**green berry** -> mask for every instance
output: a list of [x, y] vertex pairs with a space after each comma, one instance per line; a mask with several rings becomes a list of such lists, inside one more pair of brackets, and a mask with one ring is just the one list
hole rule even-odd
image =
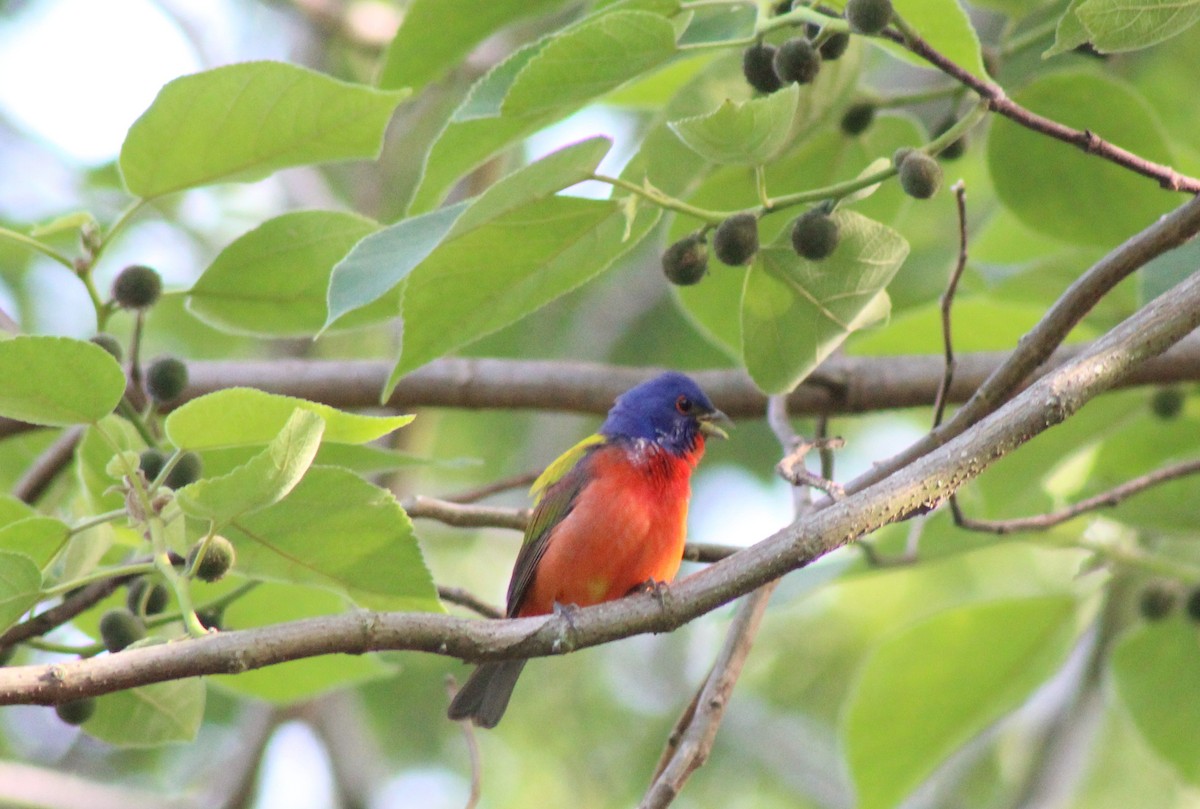
[[1195, 588], [1189, 595], [1186, 601], [1185, 608], [1188, 616], [1192, 621], [1200, 622], [1200, 588]]
[[797, 37], [789, 40], [779, 47], [773, 58], [773, 69], [782, 83], [810, 84], [819, 72], [821, 65], [821, 56], [810, 40], [804, 37]]
[[838, 224], [830, 215], [820, 208], [814, 208], [801, 215], [794, 223], [791, 236], [793, 246], [797, 254], [812, 261], [820, 261], [832, 254], [838, 245], [840, 233]]
[[1171, 588], [1160, 582], [1150, 582], [1142, 591], [1139, 597], [1139, 610], [1145, 619], [1151, 621], [1158, 621], [1168, 616], [1175, 608], [1177, 601], [1177, 595]]
[[927, 199], [933, 196], [939, 190], [942, 180], [942, 169], [935, 159], [919, 151], [914, 151], [904, 157], [899, 167], [899, 175], [900, 183], [905, 193], [917, 199]]
[[69, 725], [75, 726], [82, 725], [95, 713], [96, 703], [94, 698], [85, 697], [56, 705], [55, 711], [59, 719]]
[[109, 610], [102, 615], [99, 626], [102, 642], [108, 651], [114, 653], [118, 652], [146, 636], [146, 628], [143, 621], [126, 608], [115, 608]]
[[845, 134], [853, 136], [863, 133], [872, 123], [876, 112], [876, 106], [869, 102], [860, 102], [850, 106], [844, 114], [840, 123], [840, 127]]
[[[941, 160], [954, 160], [960, 158], [965, 152], [967, 144], [967, 139], [965, 134], [942, 149], [938, 156]], [[941, 136], [957, 123], [956, 119], [952, 116], [948, 116], [935, 127], [932, 134], [935, 138]]]
[[140, 265], [131, 265], [122, 270], [115, 279], [112, 289], [112, 296], [119, 306], [128, 309], [145, 309], [153, 305], [161, 296], [162, 288], [161, 276], [154, 269]]
[[728, 265], [739, 266], [749, 263], [757, 252], [759, 244], [756, 217], [749, 213], [740, 213], [727, 218], [717, 227], [713, 240], [713, 250], [719, 260]]
[[165, 479], [164, 484], [173, 490], [181, 488], [199, 479], [202, 469], [202, 462], [199, 456], [193, 452], [185, 452], [178, 460]]
[[113, 335], [105, 333], [99, 333], [90, 338], [91, 342], [101, 347], [111, 355], [120, 363], [123, 358], [123, 350], [121, 344]]
[[141, 453], [139, 461], [139, 467], [148, 481], [152, 481], [158, 477], [162, 470], [166, 462], [167, 458], [165, 454], [156, 449], [150, 448]]
[[153, 615], [161, 613], [167, 605], [169, 598], [169, 594], [165, 585], [158, 581], [153, 581], [146, 577], [139, 577], [131, 582], [128, 587], [127, 598], [127, 608], [136, 615]]
[[668, 280], [673, 284], [684, 286], [696, 284], [703, 278], [707, 271], [708, 251], [704, 239], [697, 234], [691, 234], [670, 245], [662, 256], [662, 269]]
[[195, 577], [207, 582], [214, 582], [224, 577], [233, 566], [236, 559], [236, 552], [231, 542], [224, 537], [217, 535], [209, 539], [203, 557], [198, 559], [201, 549], [205, 547], [205, 541], [201, 540], [190, 549], [187, 559], [187, 569], [192, 570]]
[[893, 152], [892, 165], [898, 169], [908, 155], [915, 151], [914, 147], [903, 146], [905, 147], [900, 147]]
[[875, 35], [882, 31], [892, 19], [893, 11], [891, 0], [847, 0], [845, 8], [845, 16], [851, 30], [856, 33], [866, 35]]
[[176, 399], [182, 394], [188, 383], [188, 370], [186, 364], [177, 358], [168, 356], [157, 359], [147, 368], [145, 384], [151, 399], [158, 403], [170, 402]]
[[1157, 389], [1151, 400], [1151, 409], [1156, 417], [1163, 420], [1171, 420], [1177, 418], [1182, 411], [1185, 401], [1185, 395], [1180, 389], [1172, 387]]
[[747, 48], [743, 54], [743, 73], [747, 81], [754, 89], [767, 94], [774, 93], [783, 86], [774, 70], [773, 61], [776, 54], [776, 47], [760, 42]]

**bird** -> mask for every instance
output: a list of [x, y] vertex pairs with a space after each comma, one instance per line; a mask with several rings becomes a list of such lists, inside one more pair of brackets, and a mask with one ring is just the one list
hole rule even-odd
[[[703, 455], [707, 438], [727, 438], [732, 421], [713, 404], [693, 379], [679, 372], [666, 372], [634, 387], [617, 398], [598, 432], [579, 442], [551, 463], [531, 486], [535, 504], [508, 586], [506, 618], [528, 617], [597, 604], [672, 582], [681, 564], [685, 541], [691, 474]], [[453, 720], [470, 720], [484, 728], [493, 728], [502, 718], [526, 659], [482, 663], [478, 666], [452, 701], [447, 714]]]

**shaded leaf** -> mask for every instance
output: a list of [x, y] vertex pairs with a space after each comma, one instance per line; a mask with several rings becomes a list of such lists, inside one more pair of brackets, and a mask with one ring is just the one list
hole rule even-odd
[[714, 163], [753, 166], [765, 164], [787, 144], [799, 97], [799, 85], [793, 84], [773, 94], [739, 103], [728, 99], [716, 110], [706, 115], [671, 122], [670, 127], [687, 145], [702, 157]]
[[119, 747], [152, 747], [171, 742], [182, 742], [194, 739], [203, 718], [206, 698], [206, 687], [200, 678], [192, 678], [154, 684], [117, 692], [96, 698], [96, 712], [83, 726], [84, 731], [94, 737]]
[[0, 552], [0, 633], [14, 624], [37, 603], [42, 585], [42, 576], [36, 564], [25, 554], [4, 550]]
[[69, 527], [60, 520], [44, 516], [34, 516], [5, 525], [0, 530], [0, 550], [22, 554], [30, 558], [38, 568], [45, 568], [66, 544], [69, 534]]
[[1092, 44], [1100, 51], [1108, 53], [1135, 50], [1156, 44], [1181, 33], [1200, 19], [1200, 0], [1086, 0], [1075, 9], [1075, 14], [1086, 30]]

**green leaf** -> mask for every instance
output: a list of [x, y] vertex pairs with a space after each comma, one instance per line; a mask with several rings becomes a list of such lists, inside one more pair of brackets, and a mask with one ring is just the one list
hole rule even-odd
[[942, 612], [901, 632], [880, 644], [867, 659], [842, 719], [847, 759], [858, 794], [860, 809], [889, 809], [898, 805], [954, 751], [1021, 704], [1066, 659], [1074, 634], [1074, 599], [1052, 596], [971, 604]]
[[[382, 663], [378, 655], [325, 655], [252, 670], [237, 675], [213, 677], [211, 682], [231, 691], [280, 703], [289, 703], [311, 698], [330, 690], [351, 685], [389, 673], [392, 669]], [[347, 603], [343, 597], [335, 593], [294, 585], [265, 583], [238, 599], [224, 611], [223, 626], [238, 630], [281, 623], [315, 616], [336, 614], [346, 611]]]
[[132, 451], [140, 452], [145, 449], [145, 444], [131, 423], [113, 414], [104, 418], [97, 425], [86, 428], [75, 453], [75, 469], [80, 487], [92, 512], [100, 513], [124, 507], [124, 496], [119, 492], [110, 490], [118, 481], [107, 473], [108, 464], [116, 454], [112, 444], [116, 444], [117, 452]]
[[1074, 12], [1086, 30], [1093, 45], [1101, 52], [1109, 53], [1136, 50], [1156, 44], [1181, 33], [1200, 19], [1200, 0], [1085, 0]]
[[772, 394], [791, 390], [855, 330], [887, 314], [887, 298], [884, 290], [906, 257], [909, 246], [898, 232], [849, 210], [833, 214], [840, 227], [840, 243], [832, 255], [820, 262], [808, 262], [794, 252], [787, 232], [759, 252], [747, 275], [741, 308], [743, 357], [748, 371], [760, 389]]
[[787, 88], [767, 96], [753, 99], [740, 103], [726, 99], [718, 109], [706, 115], [671, 122], [669, 126], [689, 147], [702, 157], [714, 163], [750, 166], [762, 165], [770, 161], [787, 143], [799, 97], [799, 85], [791, 84]]
[[[594, 277], [639, 243], [662, 215], [659, 208], [642, 209], [631, 225], [621, 207], [615, 202], [553, 197], [514, 210], [446, 244], [409, 276], [403, 299], [404, 323], [402, 350], [384, 391], [388, 396], [402, 375], [518, 320]], [[485, 265], [477, 261], [481, 255], [490, 259]]]
[[60, 426], [97, 421], [113, 411], [125, 391], [125, 376], [117, 362], [103, 349], [93, 343], [59, 337], [37, 336], [18, 336], [0, 343], [0, 416], [43, 426]]
[[1086, 0], [1072, 0], [1057, 22], [1055, 44], [1041, 55], [1043, 59], [1073, 50], [1088, 41], [1088, 33], [1076, 14], [1077, 9]]
[[1119, 694], [1145, 741], [1189, 783], [1200, 786], [1200, 736], [1195, 732], [1200, 723], [1200, 703], [1194, 698], [1200, 685], [1200, 650], [1194, 625], [1183, 618], [1178, 617], [1152, 624], [1143, 625], [1122, 637], [1113, 654], [1112, 665]]
[[381, 300], [436, 248], [470, 203], [465, 201], [435, 211], [402, 220], [363, 239], [338, 261], [331, 271], [327, 285], [325, 326], [329, 326], [345, 315]]
[[234, 446], [266, 444], [274, 439], [297, 408], [314, 412], [325, 420], [324, 442], [359, 444], [374, 440], [410, 423], [414, 416], [408, 415], [381, 417], [347, 413], [328, 406], [293, 397], [284, 396], [248, 388], [229, 388], [199, 397], [186, 403], [171, 413], [165, 421], [165, 431], [174, 445], [180, 448], [194, 450]]
[[341, 160], [374, 158], [378, 154], [385, 129], [397, 104], [408, 94], [404, 91], [384, 91], [343, 82], [295, 65], [265, 61], [234, 64], [175, 79], [164, 86], [150, 107], [130, 128], [120, 153], [120, 167], [128, 190], [141, 197], [148, 198], [217, 182], [258, 180], [286, 167]]
[[415, 92], [460, 64], [475, 45], [497, 30], [522, 18], [541, 14], [563, 4], [563, 0], [491, 0], [483, 4], [475, 0], [416, 0], [405, 7], [403, 21], [387, 50], [378, 83], [381, 88], [409, 87]]
[[34, 227], [30, 232], [30, 236], [39, 239], [66, 231], [77, 231], [88, 225], [98, 227], [95, 217], [88, 211], [78, 211], [60, 216], [46, 223]]
[[0, 550], [22, 554], [30, 558], [38, 568], [45, 568], [66, 544], [69, 534], [69, 527], [60, 520], [44, 516], [33, 516], [26, 519], [20, 520], [0, 528]]
[[591, 176], [612, 145], [608, 138], [594, 137], [563, 148], [521, 169], [492, 186], [476, 199], [401, 221], [363, 240], [334, 268], [329, 287], [329, 321], [384, 297], [446, 243], [528, 203], [544, 199]]
[[[410, 215], [434, 209], [462, 177], [501, 151], [540, 129], [565, 117], [592, 98], [602, 95], [615, 86], [606, 81], [591, 83], [580, 74], [578, 83], [571, 88], [570, 95], [577, 100], [538, 111], [520, 114], [510, 109], [502, 109], [508, 96], [533, 60], [553, 43], [620, 11], [611, 7], [589, 18], [548, 37], [520, 48], [478, 81], [436, 140], [427, 158], [421, 179], [409, 209]], [[678, 3], [646, 0], [638, 3], [623, 3], [618, 6], [638, 6], [664, 17], [678, 9]], [[537, 68], [526, 81], [540, 83], [544, 68]], [[585, 98], [579, 97], [589, 85], [595, 94]], [[600, 40], [605, 37], [604, 28], [598, 28], [594, 33]], [[521, 96], [533, 91], [522, 90]]]
[[[988, 74], [984, 66], [979, 38], [969, 18], [957, 0], [891, 0], [896, 11], [907, 22], [936, 50], [977, 77], [988, 78]], [[881, 39], [871, 41], [885, 46], [890, 53], [921, 67], [931, 68], [928, 62], [899, 46]]]
[[615, 11], [600, 16], [555, 36], [530, 60], [516, 77], [501, 106], [503, 115], [527, 116], [542, 113], [558, 114], [605, 93], [665, 62], [676, 54], [675, 31], [671, 22], [658, 14], [640, 11]]
[[330, 211], [303, 211], [277, 216], [238, 238], [221, 252], [188, 292], [187, 309], [206, 323], [228, 332], [268, 337], [306, 336], [316, 334], [326, 322], [326, 301], [332, 269], [356, 244], [379, 228], [372, 220], [350, 213]]
[[42, 577], [37, 565], [27, 555], [4, 550], [0, 554], [0, 633], [14, 624], [38, 602], [42, 584]]
[[110, 694], [97, 698], [95, 713], [82, 727], [91, 736], [119, 747], [135, 748], [156, 746], [172, 742], [186, 742], [194, 739], [203, 719], [206, 694], [204, 682], [197, 677], [139, 687]]
[[[1146, 179], [1119, 166], [1084, 153], [1076, 147], [1039, 134], [1002, 118], [996, 121], [988, 139], [988, 164], [999, 198], [1025, 225], [1047, 235], [1081, 245], [1108, 246], [1118, 243], [1175, 206], [1177, 200]], [[1072, 70], [1043, 76], [1014, 95], [1015, 102], [1072, 127], [1102, 133], [1105, 139], [1154, 162], [1171, 163], [1170, 152], [1152, 108], [1129, 86], [1114, 79], [1086, 71]]]
[[277, 504], [238, 519], [224, 532], [238, 551], [238, 570], [246, 576], [319, 587], [343, 593], [363, 608], [434, 611], [442, 610], [429, 571], [425, 566], [408, 518], [390, 492], [368, 483], [347, 470], [314, 466], [289, 496]]
[[[324, 440], [314, 460], [314, 465], [341, 467], [365, 476], [374, 475], [397, 470], [431, 466], [450, 468], [460, 468], [480, 463], [463, 458], [440, 460], [385, 448], [374, 444], [358, 445], [329, 443]], [[257, 452], [257, 446], [239, 446], [220, 449], [210, 449], [202, 452], [204, 473], [210, 477], [216, 477], [227, 473], [249, 461]]]
[[37, 515], [36, 509], [11, 495], [5, 494], [0, 494], [0, 527]]
[[278, 502], [294, 488], [310, 466], [319, 447], [325, 424], [320, 415], [308, 410], [296, 408], [276, 438], [261, 452], [244, 465], [222, 477], [201, 479], [176, 491], [176, 500], [183, 511], [190, 516], [210, 521], [220, 527], [241, 515], [255, 511]]

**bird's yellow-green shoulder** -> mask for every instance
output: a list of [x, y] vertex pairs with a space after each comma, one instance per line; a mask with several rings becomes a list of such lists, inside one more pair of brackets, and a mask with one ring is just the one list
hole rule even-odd
[[530, 492], [535, 501], [539, 501], [547, 488], [557, 482], [573, 468], [591, 447], [604, 443], [606, 439], [604, 435], [596, 433], [582, 440], [563, 453], [547, 467], [531, 486]]

